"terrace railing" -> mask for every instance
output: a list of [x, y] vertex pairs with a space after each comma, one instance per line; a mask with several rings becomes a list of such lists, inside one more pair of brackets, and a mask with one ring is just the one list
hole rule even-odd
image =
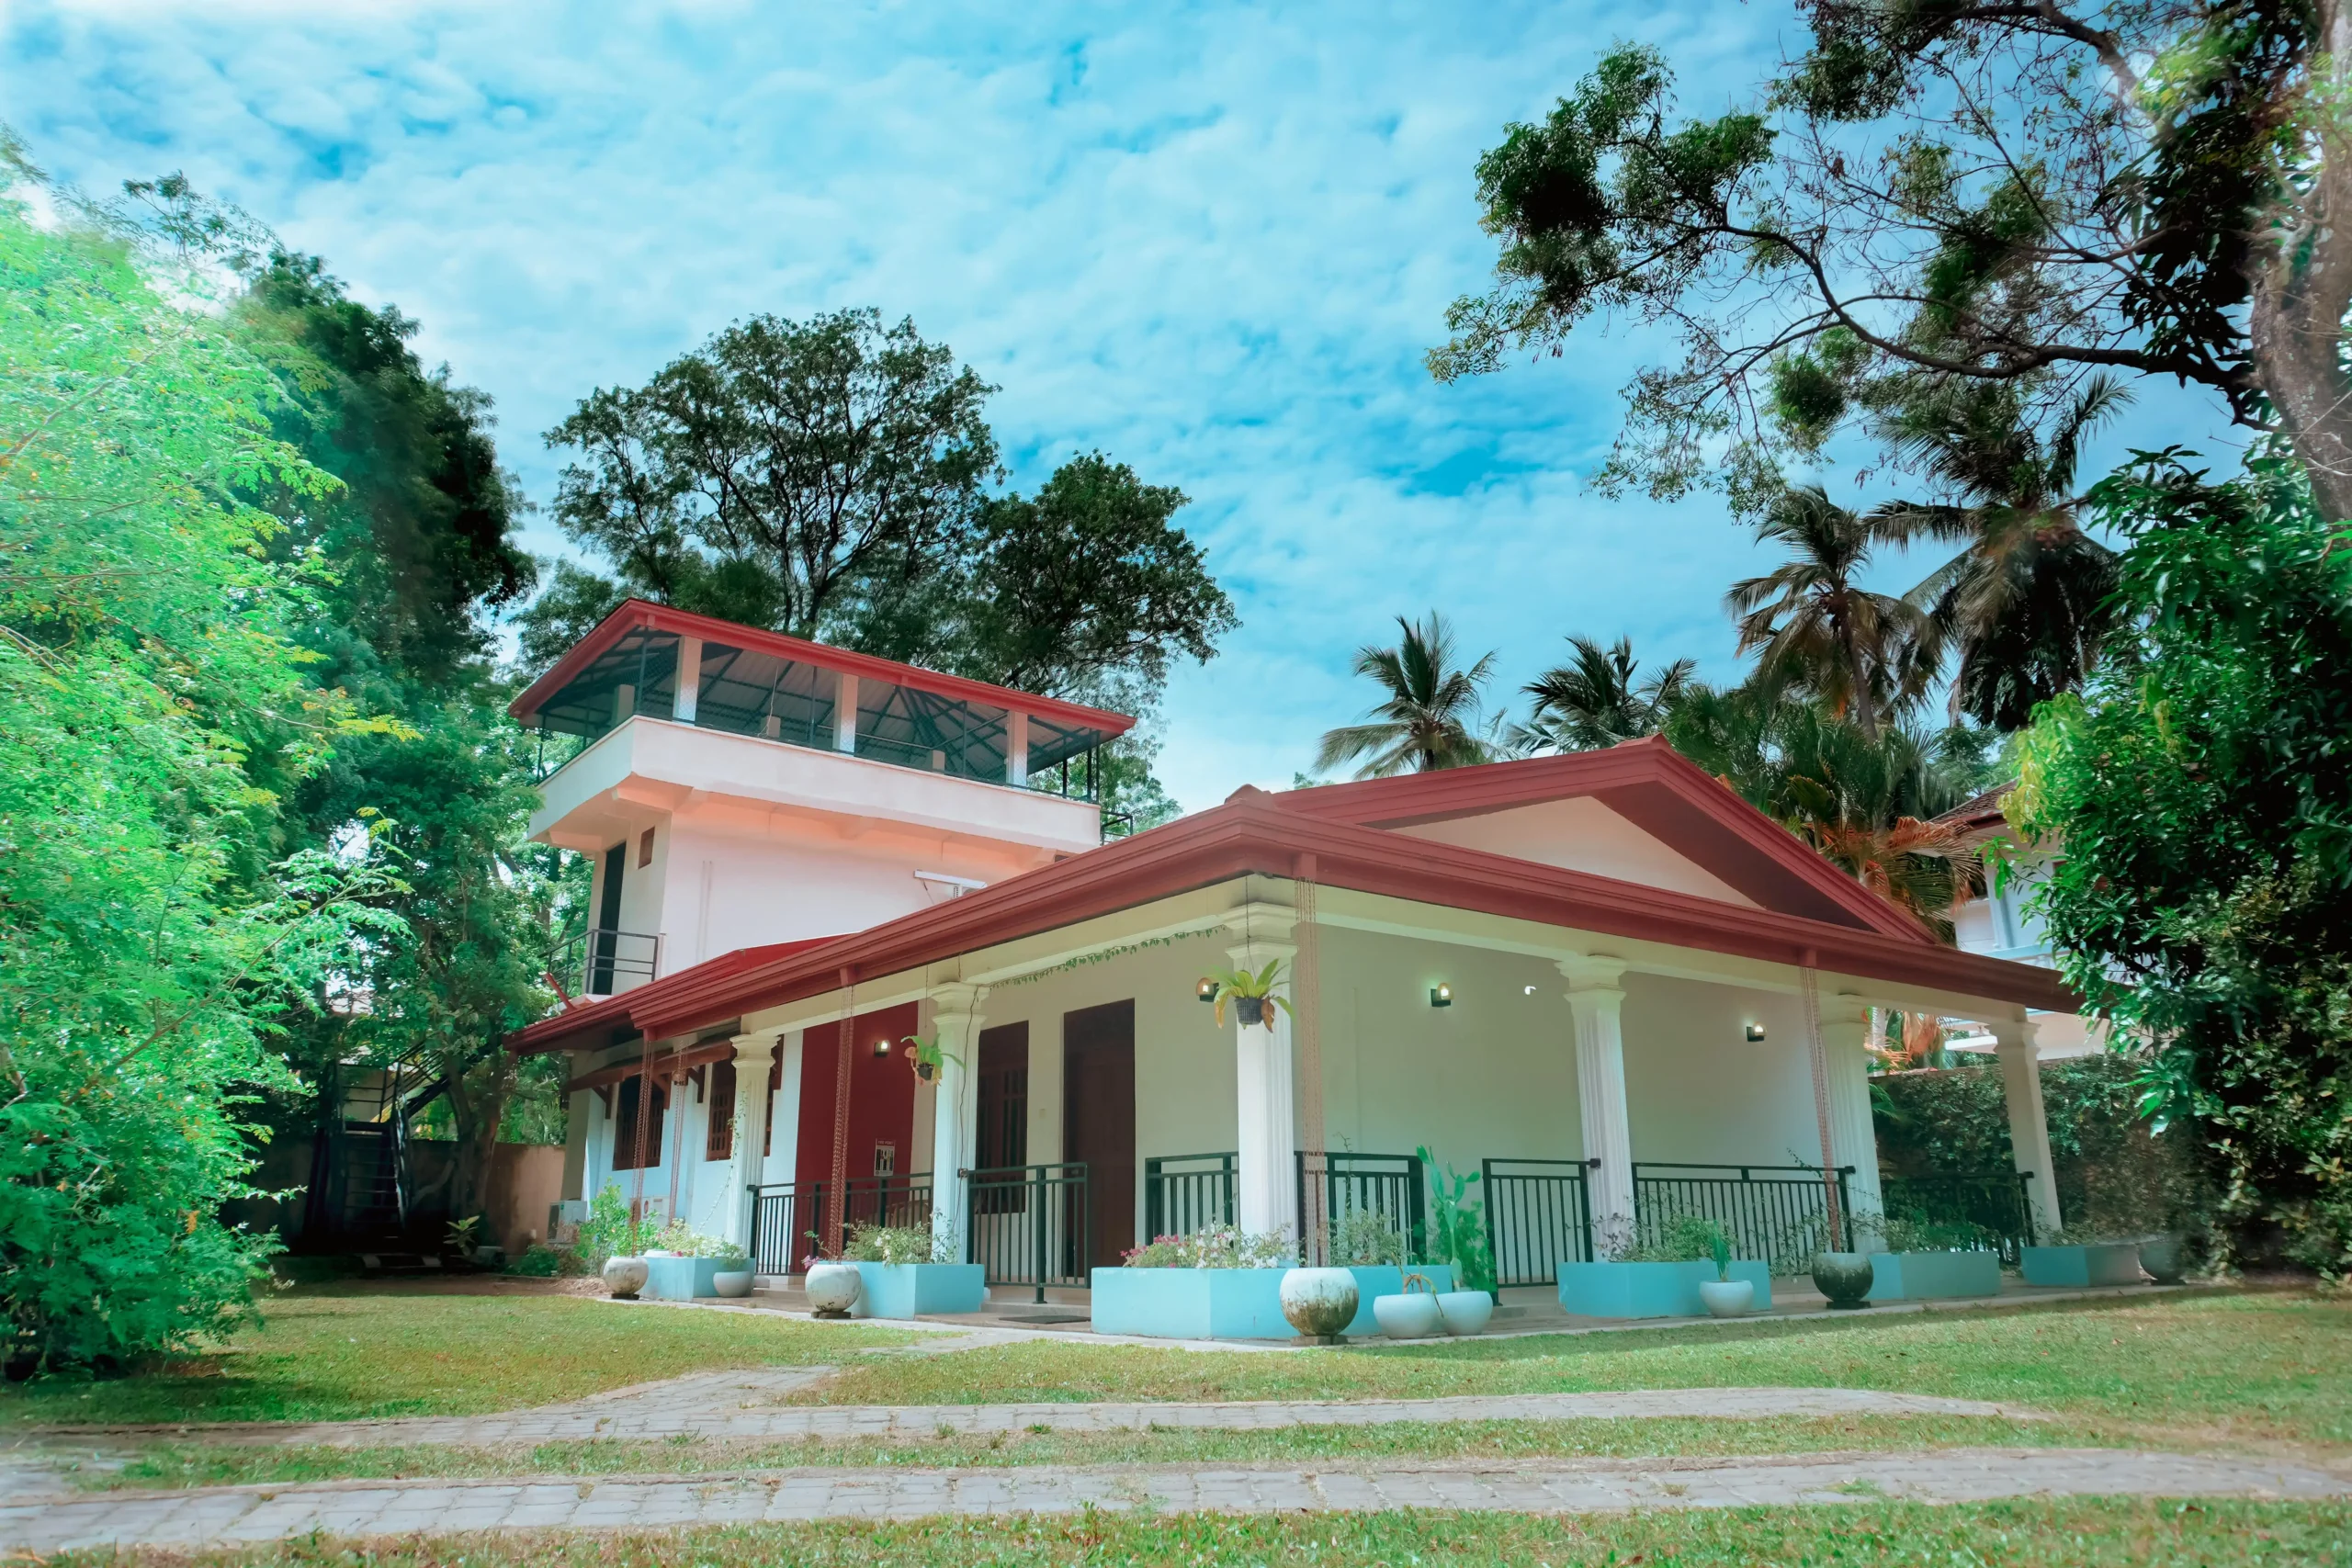
[[1423, 1167], [1419, 1156], [1340, 1152], [1295, 1155], [1299, 1203], [1294, 1234], [1304, 1242], [1303, 1256], [1313, 1260], [1329, 1258], [1332, 1242], [1351, 1221], [1360, 1216], [1374, 1216], [1403, 1240], [1408, 1256], [1419, 1257], [1427, 1235]]
[[1589, 1174], [1592, 1160], [1489, 1159], [1482, 1161], [1480, 1189], [1499, 1286], [1552, 1285], [1559, 1261], [1591, 1261], [1593, 1249]]
[[[815, 1250], [825, 1231], [827, 1182], [794, 1182], [755, 1188], [752, 1249], [758, 1274], [799, 1274], [802, 1259]], [[856, 1225], [927, 1228], [932, 1223], [932, 1181], [928, 1173], [904, 1176], [857, 1178], [845, 1183], [842, 1219], [844, 1230]]]
[[1236, 1209], [1236, 1152], [1150, 1156], [1144, 1161], [1144, 1175], [1147, 1242], [1163, 1235], [1185, 1236], [1213, 1226], [1233, 1224]]
[[[1739, 1256], [1769, 1260], [1775, 1275], [1801, 1271], [1826, 1233], [1826, 1191], [1820, 1168], [1635, 1162], [1633, 1167], [1636, 1244], [1647, 1246], [1662, 1242], [1676, 1221], [1692, 1216], [1722, 1224]], [[1835, 1170], [1840, 1213], [1850, 1214], [1849, 1179], [1855, 1168], [1847, 1165]]]
[[2027, 1182], [2033, 1177], [2030, 1172], [2000, 1171], [1882, 1178], [1884, 1209], [1889, 1217], [1930, 1224], [1968, 1225], [1975, 1228], [1996, 1246], [2006, 1263], [2018, 1262], [2021, 1247], [2036, 1244]]
[[579, 986], [582, 997], [606, 997], [650, 981], [659, 974], [662, 942], [659, 935], [596, 927], [565, 938], [553, 966], [568, 984]]
[[967, 1261], [984, 1265], [988, 1283], [1034, 1287], [1036, 1302], [1044, 1303], [1048, 1286], [1086, 1287], [1091, 1283], [1088, 1168], [1084, 1162], [1061, 1162], [1014, 1168], [967, 1170], [970, 1202], [967, 1217]]

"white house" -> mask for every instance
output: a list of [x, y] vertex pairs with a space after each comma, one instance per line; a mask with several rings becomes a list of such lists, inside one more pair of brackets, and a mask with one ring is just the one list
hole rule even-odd
[[[1589, 1256], [1666, 1201], [1827, 1205], [1840, 1167], [1850, 1208], [1881, 1202], [1863, 1049], [1872, 1005], [1984, 1020], [1999, 1043], [2018, 1165], [2040, 1226], [2056, 1224], [2031, 1020], [2074, 1007], [2048, 968], [1945, 947], [1660, 743], [1270, 795], [1254, 789], [1156, 830], [1101, 844], [1094, 804], [1046, 787], [1067, 761], [1125, 729], [1128, 719], [632, 603], [515, 702], [524, 723], [594, 739], [547, 781], [538, 834], [598, 858], [598, 929], [582, 954], [581, 1003], [519, 1033], [514, 1048], [572, 1060], [568, 1199], [619, 1183], [633, 1199], [752, 1245], [763, 1273], [795, 1272], [808, 1236], [860, 1218], [926, 1219], [1005, 1284], [1075, 1286], [1142, 1238], [1224, 1218], [1320, 1242], [1329, 1220], [1364, 1208], [1403, 1216], [1421, 1202], [1419, 1146], [1442, 1166], [1480, 1172], [1504, 1280], [1550, 1280], [1555, 1261]], [[1204, 976], [1282, 963], [1271, 1028], [1215, 1021]], [[921, 1034], [948, 1054], [937, 1084], [919, 1082], [900, 1042]]]
[[[2015, 784], [2004, 784], [1967, 801], [1937, 819], [1960, 829], [1967, 844], [1985, 855], [1988, 865], [1984, 896], [1966, 898], [1951, 910], [1957, 944], [1965, 951], [2046, 967], [2053, 965], [2052, 950], [2031, 902], [2034, 893], [2046, 880], [2055, 858], [2052, 852], [2020, 843], [2003, 815], [2002, 803]], [[2032, 1012], [2039, 1055], [2043, 1061], [2085, 1055], [2104, 1048], [2104, 1026], [2069, 1009]], [[1958, 1042], [1955, 1048], [1990, 1049], [1990, 1043], [1980, 1038]]]

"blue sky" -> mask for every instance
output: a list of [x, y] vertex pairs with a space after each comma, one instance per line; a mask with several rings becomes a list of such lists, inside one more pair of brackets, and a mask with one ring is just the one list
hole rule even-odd
[[[1476, 226], [1471, 166], [1507, 119], [1538, 116], [1615, 39], [1654, 42], [1677, 64], [1686, 108], [1710, 114], [1742, 97], [1798, 36], [1784, 0], [1551, 6], [904, 5], [184, 5], [14, 1], [0, 20], [0, 112], [51, 171], [95, 190], [176, 168], [325, 258], [358, 296], [422, 320], [421, 352], [496, 398], [503, 458], [544, 502], [558, 466], [537, 436], [594, 385], [635, 382], [738, 316], [870, 305], [913, 320], [1001, 386], [990, 416], [1023, 488], [1074, 452], [1099, 447], [1194, 498], [1181, 520], [1204, 543], [1244, 621], [1218, 660], [1171, 683], [1160, 773], [1188, 808], [1212, 804], [1243, 783], [1286, 784], [1326, 727], [1357, 717], [1369, 692], [1346, 671], [1353, 649], [1433, 605], [1453, 616], [1471, 652], [1498, 651], [1501, 696], [1554, 659], [1567, 631], [1631, 636], [1645, 659], [1690, 654], [1714, 677], [1734, 672], [1722, 589], [1763, 563], [1717, 501], [1604, 500], [1585, 484], [1615, 434], [1626, 374], [1670, 345], [1624, 332], [1468, 385], [1435, 386], [1419, 366], [1450, 299], [1482, 287], [1493, 250]], [[2221, 421], [2196, 399], [2149, 390], [2108, 446], [2188, 442], [2218, 455]], [[1895, 561], [1885, 585], [1904, 588], [1925, 568]], [[542, 515], [532, 547], [562, 547]]]

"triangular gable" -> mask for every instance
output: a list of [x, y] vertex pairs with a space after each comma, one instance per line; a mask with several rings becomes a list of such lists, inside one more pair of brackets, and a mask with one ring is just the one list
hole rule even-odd
[[[1655, 737], [1594, 751], [1418, 773], [1287, 792], [1266, 797], [1282, 808], [1360, 826], [1403, 831], [1491, 852], [1700, 895], [1707, 883], [1727, 889], [1749, 908], [1929, 942], [1918, 924], [1835, 869], [1790, 833]], [[1594, 800], [1658, 849], [1653, 852], [1634, 839], [1606, 841], [1614, 826], [1602, 818], [1587, 818], [1592, 835], [1580, 845], [1562, 836], [1570, 823], [1527, 808], [1577, 799]], [[1645, 859], [1653, 876], [1628, 876], [1604, 868], [1611, 859], [1639, 870]], [[1661, 853], [1694, 869], [1702, 883], [1676, 871]], [[1526, 835], [1518, 850], [1508, 840], [1514, 828]], [[1467, 826], [1479, 818], [1492, 819], [1486, 829]]]
[[1473, 849], [1754, 908], [1757, 901], [1666, 841], [1642, 829], [1595, 796], [1577, 795], [1396, 827], [1388, 830], [1435, 842]]

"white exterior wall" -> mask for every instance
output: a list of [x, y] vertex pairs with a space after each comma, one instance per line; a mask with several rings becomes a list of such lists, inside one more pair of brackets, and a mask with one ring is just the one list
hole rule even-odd
[[1755, 908], [1754, 901], [1596, 799], [1578, 797], [1401, 828], [1407, 835]]

